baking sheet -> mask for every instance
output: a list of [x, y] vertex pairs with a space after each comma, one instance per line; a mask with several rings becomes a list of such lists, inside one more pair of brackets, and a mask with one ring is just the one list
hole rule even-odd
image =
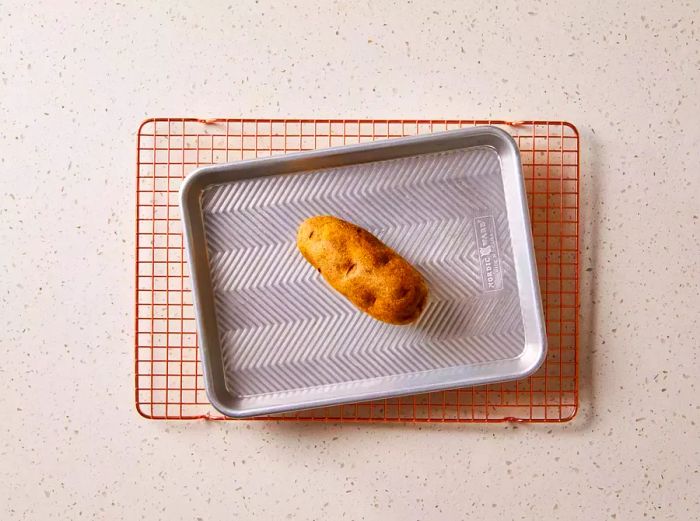
[[[240, 417], [526, 377], [540, 365], [546, 351], [545, 340], [518, 150], [508, 134], [494, 127], [477, 128], [203, 168], [188, 177], [181, 191], [182, 215], [191, 267], [206, 386], [210, 400], [224, 414]], [[331, 289], [297, 251], [294, 241], [297, 225], [310, 215], [332, 214], [367, 228], [418, 268], [427, 280], [431, 293], [427, 308], [416, 325], [397, 326], [381, 323], [362, 313]]]

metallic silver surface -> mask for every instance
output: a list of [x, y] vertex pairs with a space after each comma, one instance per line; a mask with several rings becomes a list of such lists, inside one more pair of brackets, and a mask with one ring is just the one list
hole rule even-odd
[[[522, 378], [534, 371], [545, 357], [546, 342], [518, 150], [509, 134], [492, 126], [468, 129], [202, 168], [190, 176], [181, 188], [181, 206], [191, 270], [206, 387], [211, 402], [224, 414], [240, 417]], [[295, 246], [296, 228], [305, 218], [321, 214], [334, 215], [366, 228], [412, 263], [424, 276], [430, 288], [430, 301], [418, 322], [407, 326], [388, 325], [370, 318], [332, 289], [302, 257]]]

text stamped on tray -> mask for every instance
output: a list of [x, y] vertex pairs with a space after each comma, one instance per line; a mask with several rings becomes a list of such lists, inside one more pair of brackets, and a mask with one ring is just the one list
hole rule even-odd
[[479, 258], [483, 287], [485, 291], [495, 291], [503, 289], [503, 278], [502, 274], [501, 263], [495, 230], [495, 222], [493, 216], [482, 216], [474, 218], [474, 226]]

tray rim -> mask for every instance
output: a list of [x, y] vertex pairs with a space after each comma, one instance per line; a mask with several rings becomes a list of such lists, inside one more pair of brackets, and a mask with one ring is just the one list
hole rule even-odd
[[[233, 418], [243, 418], [365, 401], [389, 398], [515, 380], [528, 377], [540, 368], [547, 356], [547, 338], [525, 188], [519, 149], [513, 137], [503, 129], [489, 125], [474, 127], [293, 153], [206, 166], [197, 169], [184, 179], [179, 191], [179, 202], [190, 275], [204, 382], [208, 399], [219, 412]], [[245, 401], [245, 397], [232, 396], [226, 388], [221, 359], [221, 350], [216, 319], [204, 320], [215, 315], [214, 299], [203, 295], [212, 286], [205, 239], [201, 199], [203, 191], [209, 186], [259, 177], [294, 173], [408, 157], [481, 145], [460, 143], [480, 135], [498, 140], [515, 159], [510, 177], [518, 193], [506, 201], [512, 233], [514, 220], [524, 247], [513, 249], [513, 256], [526, 254], [528, 269], [516, 268], [519, 295], [522, 303], [524, 292], [532, 305], [530, 311], [532, 322], [525, 332], [525, 347], [521, 355], [512, 359], [469, 364], [469, 367], [494, 366], [520, 359], [535, 350], [535, 357], [531, 356], [525, 369], [508, 377], [496, 376], [444, 381], [439, 384], [424, 384], [400, 391], [370, 391], [343, 397], [333, 397], [253, 407], [240, 407], [230, 404], [232, 400]], [[463, 365], [430, 371], [432, 373], [448, 373]], [[279, 395], [291, 395], [300, 390], [290, 390], [272, 394]], [[518, 213], [515, 221], [511, 215], [512, 209]], [[381, 153], [388, 154], [383, 157], [375, 157]], [[352, 384], [344, 382], [336, 385]]]

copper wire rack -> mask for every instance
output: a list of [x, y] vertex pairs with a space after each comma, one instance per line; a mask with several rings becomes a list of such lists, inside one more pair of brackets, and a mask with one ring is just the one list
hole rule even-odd
[[181, 228], [177, 194], [183, 178], [200, 166], [292, 152], [490, 124], [506, 129], [515, 138], [521, 152], [548, 336], [548, 357], [537, 374], [519, 381], [325, 408], [256, 419], [283, 421], [365, 422], [502, 422], [506, 421], [563, 422], [574, 418], [578, 407], [578, 275], [579, 141], [577, 129], [568, 122], [554, 121], [444, 120], [355, 120], [154, 118], [142, 122], [137, 135], [136, 206], [135, 372], [135, 397], [137, 410], [142, 416], [153, 419], [225, 419], [207, 401], [200, 365], [192, 296]]

